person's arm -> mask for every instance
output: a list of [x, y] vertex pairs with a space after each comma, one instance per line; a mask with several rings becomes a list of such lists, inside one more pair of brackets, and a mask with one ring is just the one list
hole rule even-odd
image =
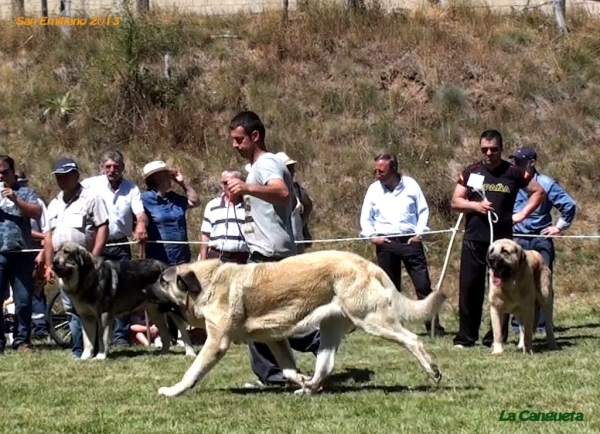
[[91, 217], [93, 224], [96, 229], [92, 251], [91, 251], [93, 255], [99, 256], [104, 248], [109, 234], [109, 213], [105, 201], [99, 196], [95, 196], [90, 202], [89, 214]]
[[429, 231], [428, 223], [430, 214], [428, 204], [426, 199], [423, 193], [421, 188], [415, 182], [416, 194], [417, 220], [416, 230], [415, 231], [420, 240], [421, 235], [425, 232]]
[[233, 178], [229, 180], [227, 185], [232, 194], [243, 195], [250, 195], [258, 198], [275, 205], [284, 205], [288, 203], [290, 197], [293, 193], [288, 188], [284, 180], [284, 168], [281, 162], [271, 159], [261, 160], [256, 164], [260, 166], [256, 168], [259, 174], [259, 179], [257, 183], [249, 184], [237, 178]]
[[[211, 219], [210, 210], [212, 206], [211, 200], [206, 205], [204, 211], [203, 218], [200, 230], [201, 234], [201, 242], [206, 243], [210, 240], [210, 235], [212, 231], [213, 224]], [[207, 259], [208, 251], [209, 248], [207, 244], [201, 244], [199, 254], [199, 260], [203, 260]]]
[[173, 176], [176, 183], [180, 185], [185, 191], [188, 203], [188, 209], [194, 208], [200, 205], [199, 197], [196, 191], [192, 186], [188, 178], [184, 177], [179, 171], [176, 171]]
[[454, 191], [451, 201], [451, 208], [462, 213], [468, 213], [475, 212], [485, 214], [489, 211], [493, 211], [493, 205], [488, 201], [472, 201], [468, 200], [468, 190], [467, 183], [470, 172], [464, 171], [460, 176]]
[[247, 194], [258, 198], [273, 204], [277, 205], [281, 204], [282, 205], [287, 203], [290, 197], [290, 193], [285, 183], [282, 179], [272, 179], [265, 184], [267, 185], [248, 184], [247, 189]]
[[[208, 256], [208, 252], [209, 248], [208, 244], [200, 244], [199, 260], [206, 260]], [[201, 235], [201, 241], [204, 243], [208, 243], [211, 237], [207, 234], [203, 233]]]
[[555, 181], [554, 181], [548, 190], [547, 195], [548, 199], [556, 209], [560, 212], [560, 216], [555, 226], [548, 227], [541, 234], [548, 235], [555, 235], [569, 228], [574, 220], [576, 213], [576, 203], [572, 197]]
[[544, 200], [546, 196], [545, 191], [539, 183], [527, 174], [525, 178], [530, 180], [523, 188], [528, 194], [529, 198], [522, 210], [517, 213], [513, 214], [512, 221], [513, 219], [513, 224], [519, 223], [526, 219], [529, 215], [535, 211]]
[[5, 188], [1, 192], [2, 196], [12, 201], [20, 210], [22, 215], [31, 219], [37, 220], [41, 218], [42, 209], [37, 200], [37, 195], [32, 191], [34, 190], [27, 189], [27, 193], [24, 199], [18, 197], [13, 189], [9, 188]]
[[147, 240], [147, 228], [148, 220], [146, 215], [141, 197], [141, 193], [138, 187], [134, 186], [132, 190], [131, 203], [131, 209], [135, 217], [135, 227], [133, 233], [133, 239], [138, 242], [143, 243]]

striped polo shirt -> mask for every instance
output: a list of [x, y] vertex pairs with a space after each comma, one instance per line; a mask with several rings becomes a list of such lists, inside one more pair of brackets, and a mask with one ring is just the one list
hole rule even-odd
[[245, 215], [244, 205], [243, 201], [234, 206], [231, 202], [226, 202], [224, 197], [220, 196], [209, 201], [206, 206], [204, 212], [203, 221], [201, 227], [201, 232], [209, 237], [209, 246], [225, 252], [249, 252], [241, 231], [244, 225]]

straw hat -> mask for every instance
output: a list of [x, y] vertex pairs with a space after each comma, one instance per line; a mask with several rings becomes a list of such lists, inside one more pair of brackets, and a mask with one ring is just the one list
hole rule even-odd
[[143, 171], [143, 175], [144, 179], [148, 178], [151, 175], [158, 172], [164, 171], [168, 171], [169, 169], [167, 165], [164, 161], [159, 160], [148, 163], [144, 166]]

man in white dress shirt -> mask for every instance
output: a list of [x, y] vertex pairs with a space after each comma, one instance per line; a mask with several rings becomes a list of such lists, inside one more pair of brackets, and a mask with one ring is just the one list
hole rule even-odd
[[[131, 247], [129, 244], [110, 246], [110, 244], [128, 243], [131, 236], [136, 241], [143, 243], [147, 238], [147, 219], [142, 202], [140, 190], [134, 182], [123, 178], [125, 166], [123, 154], [117, 150], [107, 150], [101, 156], [101, 175], [85, 179], [80, 183], [85, 187], [89, 187], [103, 199], [109, 212], [109, 233], [107, 242], [101, 254], [102, 258], [118, 261], [132, 259]], [[114, 329], [114, 345], [129, 345], [129, 316], [124, 316], [115, 320]], [[134, 228], [134, 217], [136, 221]]]
[[[392, 154], [386, 153], [376, 156], [374, 173], [377, 180], [369, 186], [364, 199], [360, 216], [361, 236], [371, 238], [371, 243], [375, 245], [379, 265], [388, 275], [401, 292], [401, 263], [403, 263], [414, 285], [418, 299], [424, 299], [431, 291], [431, 284], [426, 256], [424, 252], [421, 235], [428, 230], [429, 208], [424, 195], [418, 183], [413, 178], [399, 174], [397, 158]], [[436, 319], [436, 335], [444, 335], [444, 330]], [[425, 325], [429, 332], [431, 325], [428, 321]]]

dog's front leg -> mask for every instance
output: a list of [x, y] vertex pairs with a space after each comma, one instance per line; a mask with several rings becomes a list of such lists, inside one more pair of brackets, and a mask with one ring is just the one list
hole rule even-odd
[[174, 321], [181, 334], [182, 341], [184, 342], [185, 350], [185, 354], [188, 356], [195, 357], [196, 355], [191, 339], [186, 329], [186, 321], [182, 318], [177, 315], [171, 315], [172, 320]]
[[95, 357], [96, 360], [105, 360], [107, 356], [108, 350], [110, 344], [110, 340], [112, 333], [114, 317], [107, 312], [103, 312], [100, 316], [99, 321], [99, 332], [98, 341], [99, 347], [97, 355]]
[[180, 382], [170, 387], [160, 387], [157, 394], [168, 397], [173, 397], [181, 394], [192, 388], [220, 361], [227, 351], [231, 341], [226, 337], [221, 335], [217, 337], [208, 332], [208, 337], [200, 352], [190, 367], [185, 374]]
[[83, 360], [91, 359], [93, 357], [94, 347], [94, 343], [96, 338], [97, 320], [95, 317], [85, 316], [80, 316], [81, 323], [82, 327], [83, 349], [81, 357], [82, 361]]
[[493, 333], [493, 349], [492, 354], [502, 354], [504, 350], [503, 338], [502, 336], [503, 316], [499, 309], [498, 309], [492, 305], [490, 308], [490, 314]]

